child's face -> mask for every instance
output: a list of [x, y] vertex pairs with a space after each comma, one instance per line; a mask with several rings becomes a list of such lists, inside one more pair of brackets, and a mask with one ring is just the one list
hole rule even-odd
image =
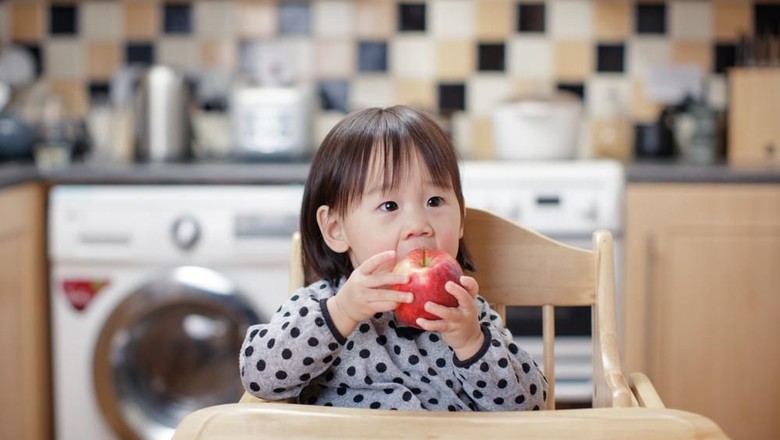
[[416, 155], [410, 159], [409, 165], [398, 178], [397, 188], [382, 191], [384, 164], [376, 160], [367, 180], [361, 200], [353, 204], [342, 220], [343, 233], [348, 245], [348, 252], [352, 265], [356, 268], [369, 257], [388, 250], [395, 250], [398, 259], [402, 258], [414, 249], [422, 247], [445, 250], [456, 258], [462, 233], [461, 208], [455, 193], [451, 187], [442, 188], [434, 184], [421, 157]]

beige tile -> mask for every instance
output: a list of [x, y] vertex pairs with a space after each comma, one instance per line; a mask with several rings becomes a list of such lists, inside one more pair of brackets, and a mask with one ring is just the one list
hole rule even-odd
[[122, 61], [121, 51], [118, 42], [90, 42], [86, 44], [87, 50], [87, 75], [89, 80], [108, 80], [121, 65]]
[[185, 37], [166, 37], [158, 39], [156, 44], [157, 60], [162, 64], [166, 64], [182, 70], [186, 72], [193, 72], [198, 70], [201, 66], [201, 57], [202, 53], [198, 42], [193, 39]]
[[680, 41], [672, 42], [672, 59], [675, 64], [689, 64], [697, 66], [701, 68], [705, 74], [712, 70], [712, 60], [713, 56], [711, 43], [706, 42]]
[[62, 96], [64, 100], [64, 108], [67, 116], [76, 118], [86, 114], [88, 107], [88, 98], [85, 85], [81, 80], [48, 80], [46, 83], [49, 91]]
[[12, 3], [9, 16], [9, 20], [12, 25], [10, 35], [12, 40], [22, 42], [36, 42], [43, 38], [44, 34], [44, 5], [36, 2], [34, 3]]
[[661, 104], [649, 101], [646, 97], [644, 86], [644, 81], [635, 77], [631, 83], [631, 119], [637, 122], [646, 123], [655, 122], [659, 115], [662, 107]]
[[476, 37], [480, 39], [505, 39], [512, 35], [515, 24], [512, 19], [516, 16], [515, 9], [516, 7], [515, 2], [504, 0], [478, 0], [476, 3], [476, 27], [475, 29]]
[[197, 35], [201, 37], [214, 38], [222, 38], [234, 35], [235, 29], [234, 7], [235, 3], [221, 0], [202, 0], [194, 3], [194, 30]]
[[79, 26], [80, 26], [80, 32], [87, 40], [96, 41], [118, 41], [124, 34], [124, 26], [123, 11], [120, 4], [115, 2], [83, 2], [80, 8], [81, 14]]
[[633, 155], [634, 134], [631, 122], [627, 119], [601, 118], [594, 118], [590, 120], [590, 148], [592, 156], [598, 158], [611, 158], [623, 161], [628, 161]]
[[146, 40], [155, 38], [160, 34], [161, 20], [159, 8], [159, 4], [155, 2], [143, 1], [126, 1], [124, 5], [124, 26], [126, 38], [132, 40]]
[[668, 10], [669, 33], [670, 37], [674, 40], [710, 41], [712, 38], [713, 21], [712, 16], [712, 7], [710, 2], [692, 1], [677, 1], [669, 3]]
[[435, 66], [437, 78], [449, 80], [464, 80], [470, 76], [476, 69], [476, 47], [474, 42], [470, 40], [437, 40], [435, 44], [435, 52], [436, 62]]
[[319, 77], [325, 79], [332, 79], [349, 78], [355, 74], [356, 70], [356, 51], [352, 40], [348, 39], [334, 39], [328, 40], [318, 39], [316, 45], [317, 71]]
[[268, 37], [276, 34], [278, 29], [278, 6], [275, 0], [257, 0], [253, 1], [242, 1], [237, 4], [237, 14], [236, 16], [238, 35], [242, 37]]
[[471, 158], [478, 160], [493, 160], [496, 158], [492, 123], [490, 118], [486, 117], [474, 117], [472, 120], [471, 135], [472, 147], [470, 152]]
[[554, 60], [555, 78], [559, 80], [578, 81], [583, 81], [594, 71], [594, 51], [591, 41], [569, 40], [561, 40], [554, 43]]
[[632, 4], [623, 0], [596, 0], [594, 3], [594, 33], [597, 39], [604, 41], [619, 41], [628, 38], [632, 31], [632, 24], [633, 15]]
[[535, 79], [519, 79], [512, 81], [510, 96], [513, 98], [530, 95], [549, 95], [555, 91], [555, 84], [552, 78], [539, 78]]
[[393, 105], [395, 100], [394, 81], [387, 76], [383, 75], [381, 76], [374, 75], [357, 77], [351, 81], [351, 91], [349, 97], [349, 108], [354, 110], [372, 107], [384, 107]]
[[749, 2], [745, 2], [729, 0], [715, 0], [712, 5], [713, 11], [713, 31], [714, 37], [718, 40], [733, 40], [742, 34], [752, 35], [753, 31], [753, 27], [752, 22], [753, 18], [752, 7]]
[[410, 105], [426, 111], [435, 111], [437, 107], [436, 96], [436, 87], [433, 81], [427, 80], [408, 80], [400, 79], [395, 81], [395, 95], [397, 104]]
[[462, 159], [472, 159], [471, 149], [472, 151], [472, 119], [467, 113], [461, 112], [456, 112], [451, 115], [450, 124], [450, 128], [452, 141], [457, 151], [460, 155]]
[[43, 47], [44, 72], [48, 78], [58, 80], [69, 80], [82, 79], [85, 75], [86, 60], [85, 53], [85, 47], [80, 41], [74, 38], [57, 38], [55, 39], [50, 39], [44, 43]]
[[355, 12], [356, 36], [363, 38], [388, 38], [394, 35], [397, 24], [397, 6], [395, 1], [383, 0], [357, 0], [355, 4]]
[[202, 66], [206, 68], [220, 68], [232, 70], [236, 68], [238, 64], [238, 57], [236, 44], [230, 40], [207, 40], [201, 42], [201, 58]]

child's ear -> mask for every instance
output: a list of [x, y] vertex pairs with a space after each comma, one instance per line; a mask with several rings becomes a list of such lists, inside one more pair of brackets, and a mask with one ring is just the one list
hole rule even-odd
[[343, 226], [340, 218], [333, 212], [331, 212], [329, 206], [323, 205], [317, 209], [317, 221], [322, 235], [328, 247], [336, 253], [341, 253], [346, 252], [349, 248], [348, 242], [344, 233]]

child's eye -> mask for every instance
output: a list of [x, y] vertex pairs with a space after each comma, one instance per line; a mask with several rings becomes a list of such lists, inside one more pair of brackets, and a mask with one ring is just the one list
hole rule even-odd
[[398, 209], [398, 206], [396, 202], [392, 201], [387, 201], [380, 204], [379, 209], [386, 212], [390, 212], [394, 211]]
[[432, 207], [436, 207], [440, 206], [443, 202], [443, 198], [439, 196], [435, 196], [428, 199], [427, 206]]

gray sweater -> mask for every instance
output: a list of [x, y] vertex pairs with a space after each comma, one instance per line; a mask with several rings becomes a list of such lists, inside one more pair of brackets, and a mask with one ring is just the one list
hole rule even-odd
[[416, 410], [461, 411], [536, 410], [543, 408], [546, 397], [547, 383], [534, 360], [514, 343], [510, 332], [504, 328], [499, 317], [482, 297], [477, 297], [481, 327], [486, 339], [480, 350], [470, 359], [460, 360], [438, 334], [403, 326], [397, 323], [392, 312], [378, 313], [372, 318], [359, 324], [355, 331], [345, 337], [335, 328], [325, 305], [326, 300], [337, 293], [345, 278], [335, 284], [319, 281], [297, 291], [277, 310], [270, 323], [255, 325], [248, 329], [240, 354], [240, 374], [245, 389], [254, 395], [271, 401], [293, 397], [300, 403], [331, 406]]

